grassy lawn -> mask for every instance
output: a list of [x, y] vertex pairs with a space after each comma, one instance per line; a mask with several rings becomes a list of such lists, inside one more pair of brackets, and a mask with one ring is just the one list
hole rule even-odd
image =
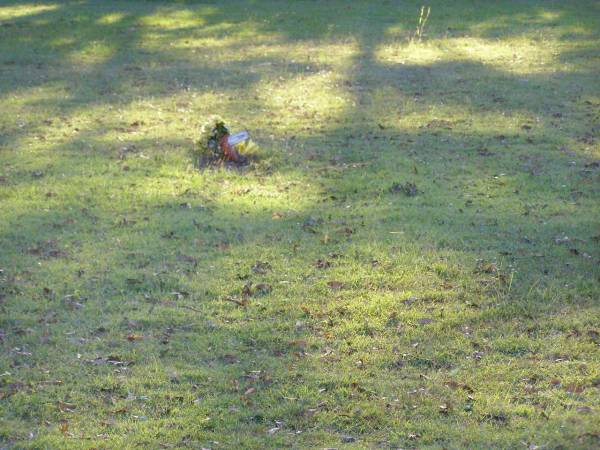
[[[422, 3], [393, 1], [277, 1], [185, 2], [131, 1], [24, 2], [0, 0], [0, 448], [211, 448], [488, 448], [557, 449], [598, 448], [600, 437], [600, 5], [597, 1], [434, 2], [421, 40], [412, 38]], [[188, 153], [202, 123], [211, 113], [223, 116], [235, 131], [248, 129], [258, 145], [247, 168], [194, 168]]]

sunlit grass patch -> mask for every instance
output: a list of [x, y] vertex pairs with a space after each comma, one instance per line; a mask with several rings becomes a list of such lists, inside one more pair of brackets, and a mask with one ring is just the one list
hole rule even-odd
[[51, 3], [47, 4], [31, 3], [22, 3], [18, 4], [14, 4], [6, 6], [0, 6], [0, 20], [6, 20], [8, 19], [13, 20], [18, 18], [45, 12], [52, 11], [60, 7], [58, 4]]
[[180, 28], [199, 27], [201, 28], [206, 22], [205, 16], [215, 12], [215, 8], [208, 7], [201, 10], [187, 10], [179, 8], [162, 8], [152, 14], [142, 17], [138, 22], [141, 26], [163, 30], [175, 30]]
[[[389, 2], [233, 2], [222, 4], [106, 1], [32, 5], [6, 2], [0, 6], [0, 394], [0, 448], [150, 447], [247, 448], [591, 448], [597, 444], [598, 384], [598, 216], [599, 107], [597, 6], [595, 2], [431, 3], [431, 15], [415, 36], [421, 5]], [[202, 124], [212, 114], [220, 114], [233, 132], [248, 130], [255, 146], [246, 149], [251, 164], [234, 168], [221, 163], [198, 168], [189, 156]]]
[[412, 43], [408, 45], [401, 42], [387, 45], [379, 49], [377, 53], [380, 60], [386, 63], [428, 65], [448, 61], [462, 60], [482, 63], [516, 74], [528, 74], [553, 71], [558, 63], [557, 58], [561, 44], [558, 39], [533, 40], [529, 38], [498, 40], [479, 39], [471, 37], [451, 38], [435, 40], [429, 40], [423, 43]]
[[115, 52], [115, 48], [106, 42], [100, 41], [92, 41], [75, 52], [71, 53], [70, 58], [73, 64], [100, 64], [105, 62], [113, 56]]

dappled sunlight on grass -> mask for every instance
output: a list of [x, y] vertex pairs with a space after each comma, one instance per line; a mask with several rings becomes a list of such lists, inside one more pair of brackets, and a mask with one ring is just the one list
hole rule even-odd
[[108, 25], [117, 24], [125, 19], [127, 15], [123, 13], [114, 12], [116, 13], [109, 13], [104, 15], [97, 20], [96, 23], [100, 25]]
[[188, 29], [192, 28], [195, 30], [202, 29], [208, 20], [203, 16], [209, 16], [218, 10], [213, 7], [206, 7], [196, 11], [187, 10], [183, 10], [177, 7], [174, 8], [162, 7], [152, 13], [137, 20], [138, 24], [146, 28], [164, 30], [175, 30], [183, 28]]
[[528, 39], [517, 39], [494, 41], [469, 37], [470, 38], [455, 38], [432, 40], [422, 43], [400, 43], [382, 44], [375, 53], [377, 60], [383, 63], [400, 64], [408, 64], [425, 66], [442, 62], [479, 62], [509, 73], [519, 74], [550, 73], [558, 69], [569, 70], [569, 66], [557, 67], [559, 51], [561, 44], [557, 42], [535, 42]]
[[39, 13], [52, 11], [58, 9], [60, 5], [51, 3], [46, 4], [34, 3], [27, 3], [23, 2], [15, 5], [5, 6], [0, 6], [0, 20], [14, 19], [39, 14]]
[[[597, 7], [593, 2], [448, 3], [435, 1], [421, 40], [412, 39], [420, 5], [389, 2], [233, 2], [225, 4], [102, 1], [61, 4], [0, 6], [0, 301], [0, 446], [80, 448], [82, 442], [114, 448], [187, 446], [205, 448], [439, 447], [474, 448], [534, 446], [589, 448], [597, 441], [595, 425], [598, 360], [598, 161], [600, 154], [597, 121], [599, 109]], [[247, 167], [193, 167], [189, 152], [207, 115], [220, 113], [234, 132], [247, 129], [255, 143]]]
[[278, 122], [284, 126], [288, 123], [300, 120], [313, 120], [318, 122], [323, 119], [330, 120], [342, 114], [349, 107], [348, 100], [345, 90], [339, 86], [341, 80], [335, 72], [325, 70], [325, 71], [302, 75], [282, 82], [278, 82], [274, 85], [263, 85], [258, 87], [261, 98], [267, 109], [275, 113], [275, 117], [279, 118]]
[[73, 64], [83, 64], [87, 65], [94, 64], [96, 65], [105, 63], [113, 57], [117, 50], [113, 44], [99, 40], [97, 41], [90, 41], [85, 46], [81, 46], [77, 51], [72, 52], [69, 56], [69, 61]]

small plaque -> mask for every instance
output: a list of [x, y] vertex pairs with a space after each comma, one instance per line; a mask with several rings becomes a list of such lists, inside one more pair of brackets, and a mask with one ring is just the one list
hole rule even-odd
[[246, 131], [242, 131], [228, 137], [228, 141], [229, 145], [234, 146], [249, 139], [249, 133]]

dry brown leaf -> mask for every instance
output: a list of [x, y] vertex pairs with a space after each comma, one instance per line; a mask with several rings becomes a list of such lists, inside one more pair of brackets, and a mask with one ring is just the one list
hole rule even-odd
[[315, 263], [315, 267], [321, 269], [329, 268], [331, 265], [331, 263], [329, 261], [321, 259], [318, 259]]
[[127, 340], [130, 341], [136, 341], [143, 340], [145, 337], [143, 335], [133, 334], [135, 333], [131, 333], [127, 335]]
[[238, 363], [240, 362], [238, 358], [234, 355], [230, 354], [225, 354], [222, 359], [223, 359], [224, 362], [228, 364], [233, 364]]
[[255, 291], [256, 293], [267, 294], [271, 292], [272, 290], [272, 286], [268, 284], [264, 283], [260, 283], [255, 286]]
[[177, 260], [183, 262], [192, 264], [194, 267], [197, 266], [198, 263], [198, 259], [191, 256], [185, 255], [178, 255], [177, 258]]
[[344, 287], [344, 283], [340, 281], [329, 281], [327, 284], [329, 288], [333, 289], [334, 290], [339, 290], [343, 288]]
[[472, 388], [464, 383], [461, 383], [454, 380], [450, 380], [444, 383], [447, 387], [448, 387], [454, 390], [458, 389], [462, 389], [466, 391], [466, 392], [473, 393], [474, 391]]
[[57, 403], [58, 407], [61, 412], [73, 412], [77, 407], [78, 406], [74, 404], [61, 401], [58, 401]]
[[586, 388], [582, 385], [578, 385], [574, 383], [572, 383], [567, 385], [566, 385], [564, 389], [568, 392], [571, 393], [582, 393], [585, 389]]
[[69, 423], [68, 421], [63, 419], [59, 423], [59, 430], [64, 434], [62, 435], [67, 435], [68, 433], [69, 427]]
[[291, 340], [287, 343], [291, 346], [296, 346], [304, 348], [307, 344], [306, 340], [300, 339], [294, 339], [296, 340]]
[[247, 306], [248, 304], [248, 300], [244, 299], [245, 300], [238, 300], [231, 296], [226, 296], [224, 299], [224, 301], [226, 301], [234, 303], [240, 306]]
[[248, 282], [243, 286], [241, 294], [244, 299], [253, 295], [252, 286], [252, 282]]
[[272, 270], [272, 269], [271, 265], [267, 262], [256, 261], [254, 265], [252, 267], [252, 271], [258, 274], [265, 274], [270, 271]]

